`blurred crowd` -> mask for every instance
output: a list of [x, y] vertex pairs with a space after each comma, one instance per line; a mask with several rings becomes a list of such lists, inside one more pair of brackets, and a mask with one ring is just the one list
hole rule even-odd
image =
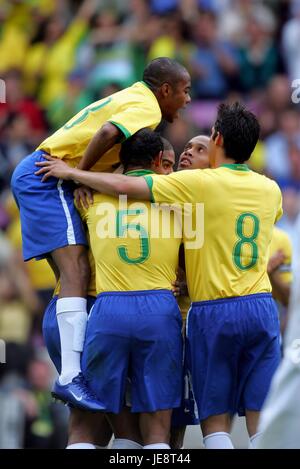
[[300, 260], [298, 241], [300, 228], [300, 103], [300, 23], [300, 0], [27, 0], [0, 0], [0, 77], [6, 85], [6, 102], [0, 104], [0, 338], [6, 342], [6, 364], [0, 364], [0, 448], [34, 447], [51, 448], [64, 446], [67, 411], [50, 402], [49, 388], [53, 379], [53, 369], [47, 358], [41, 333], [42, 313], [52, 293], [54, 278], [45, 261], [23, 263], [18, 212], [9, 189], [11, 174], [18, 162], [33, 150], [48, 135], [54, 131], [85, 106], [141, 79], [145, 64], [154, 57], [167, 56], [176, 59], [186, 66], [192, 77], [192, 103], [174, 124], [162, 127], [164, 135], [171, 141], [178, 156], [186, 142], [197, 133], [209, 133], [220, 100], [242, 100], [258, 115], [261, 125], [261, 138], [252, 159], [252, 168], [277, 180], [283, 192], [284, 214], [279, 224], [289, 235], [293, 245], [294, 263]]

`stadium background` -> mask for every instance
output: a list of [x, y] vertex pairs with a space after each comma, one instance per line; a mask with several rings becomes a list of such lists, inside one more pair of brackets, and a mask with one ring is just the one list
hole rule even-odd
[[[45, 262], [22, 264], [19, 216], [8, 189], [13, 168], [46, 137], [86, 105], [138, 80], [147, 61], [161, 55], [175, 58], [187, 67], [192, 77], [192, 103], [174, 124], [162, 127], [163, 133], [174, 146], [177, 157], [189, 138], [199, 133], [209, 133], [219, 101], [241, 99], [258, 115], [261, 125], [261, 139], [252, 158], [252, 168], [277, 180], [283, 192], [284, 215], [279, 224], [290, 236], [293, 245], [294, 265], [300, 258], [297, 242], [300, 232], [300, 105], [292, 101], [293, 80], [300, 78], [300, 0], [87, 0], [83, 1], [71, 0], [0, 0], [0, 77], [6, 84], [6, 103], [0, 104], [0, 337], [6, 344], [6, 364], [0, 364], [0, 448], [36, 447], [41, 448], [64, 447], [66, 438], [67, 409], [51, 402], [49, 391], [54, 375], [45, 350], [41, 333], [41, 320], [44, 307], [50, 296], [54, 280]], [[202, 446], [198, 430], [193, 429], [186, 441], [186, 447]], [[233, 439], [239, 447], [245, 445], [238, 426]]]

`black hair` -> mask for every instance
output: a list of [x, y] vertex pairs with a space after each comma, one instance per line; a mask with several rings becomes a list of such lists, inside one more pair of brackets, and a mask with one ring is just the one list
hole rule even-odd
[[260, 125], [255, 115], [244, 107], [241, 103], [237, 102], [231, 104], [227, 104], [223, 103], [219, 105], [217, 117], [214, 127], [215, 131], [213, 138], [216, 138], [216, 133], [219, 132], [223, 138], [223, 146], [226, 157], [234, 159], [238, 163], [243, 163], [249, 159], [258, 141], [260, 130]]
[[163, 151], [174, 151], [174, 149], [171, 143], [166, 138], [162, 137], [161, 138], [161, 139], [163, 143]]
[[149, 89], [155, 90], [165, 83], [169, 84], [176, 87], [178, 82], [182, 81], [184, 76], [188, 75], [186, 68], [176, 61], [172, 59], [165, 57], [161, 57], [153, 60], [147, 65], [144, 71], [143, 76], [143, 81], [151, 88]]
[[162, 140], [159, 134], [149, 129], [145, 128], [135, 133], [134, 135], [122, 143], [120, 153], [120, 162], [123, 164], [125, 172], [130, 166], [144, 167], [142, 168], [146, 169], [150, 168], [155, 157], [164, 149]]

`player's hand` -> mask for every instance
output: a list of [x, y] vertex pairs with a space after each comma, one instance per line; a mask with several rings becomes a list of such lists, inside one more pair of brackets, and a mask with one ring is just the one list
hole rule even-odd
[[78, 209], [83, 208], [88, 209], [89, 207], [93, 202], [93, 193], [92, 189], [86, 186], [80, 186], [74, 191], [75, 203], [75, 204]]
[[182, 296], [188, 296], [188, 291], [186, 282], [177, 280], [172, 283], [172, 291], [175, 297]]
[[286, 258], [282, 250], [278, 250], [269, 260], [267, 268], [267, 271], [269, 275], [274, 273], [284, 262]]
[[44, 154], [42, 155], [47, 161], [36, 162], [35, 165], [42, 168], [34, 173], [38, 176], [43, 174], [42, 182], [46, 181], [50, 177], [55, 177], [61, 179], [67, 180], [72, 179], [72, 168], [68, 166], [65, 162], [60, 159], [51, 157], [50, 155]]

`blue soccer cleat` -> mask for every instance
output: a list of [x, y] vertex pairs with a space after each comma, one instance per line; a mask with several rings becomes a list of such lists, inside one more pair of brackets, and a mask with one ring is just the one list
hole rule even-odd
[[103, 405], [97, 400], [97, 398], [89, 388], [87, 383], [84, 378], [82, 373], [79, 373], [71, 382], [65, 385], [60, 384], [58, 378], [55, 382], [51, 393], [54, 398], [61, 401], [69, 406], [85, 410], [94, 411], [104, 411], [105, 409]]

